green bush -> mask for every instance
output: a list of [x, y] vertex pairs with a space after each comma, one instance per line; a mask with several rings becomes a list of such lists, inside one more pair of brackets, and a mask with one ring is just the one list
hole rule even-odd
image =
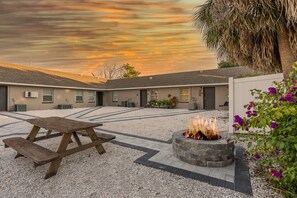
[[146, 107], [157, 108], [161, 107], [162, 108], [171, 108], [172, 106], [170, 101], [165, 99], [166, 100], [150, 100], [146, 106]]
[[246, 114], [247, 116], [243, 118], [237, 115], [234, 118], [234, 126], [235, 130], [240, 130], [249, 131], [248, 136], [248, 149], [246, 153], [248, 157], [256, 160], [259, 167], [259, 172], [263, 174], [274, 187], [280, 189], [289, 197], [296, 197], [297, 191], [297, 85], [296, 81], [297, 71], [296, 63], [293, 67], [293, 71], [288, 79], [286, 79], [281, 82], [274, 82], [274, 86], [267, 89], [268, 91], [252, 90], [252, 94], [256, 99], [245, 106], [247, 110]]

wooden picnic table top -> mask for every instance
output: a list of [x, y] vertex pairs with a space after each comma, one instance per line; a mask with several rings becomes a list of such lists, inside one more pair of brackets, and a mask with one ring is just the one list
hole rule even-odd
[[90, 128], [93, 128], [98, 126], [102, 126], [102, 124], [100, 123], [92, 123], [79, 121], [75, 120], [71, 120], [66, 118], [58, 117], [48, 117], [44, 118], [37, 118], [25, 120], [28, 122], [32, 124], [41, 128], [45, 128], [45, 129], [57, 131], [63, 133], [72, 133], [76, 131], [82, 130]]

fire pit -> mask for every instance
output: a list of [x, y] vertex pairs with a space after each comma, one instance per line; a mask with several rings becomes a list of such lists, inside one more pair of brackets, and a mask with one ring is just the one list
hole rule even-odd
[[223, 167], [232, 164], [234, 160], [234, 142], [229, 140], [228, 136], [225, 134], [219, 134], [216, 125], [216, 120], [210, 120], [208, 121], [203, 118], [198, 117], [191, 122], [190, 122], [188, 130], [184, 131], [175, 132], [172, 137], [173, 143], [173, 152], [174, 156], [187, 163], [194, 165], [208, 167]]

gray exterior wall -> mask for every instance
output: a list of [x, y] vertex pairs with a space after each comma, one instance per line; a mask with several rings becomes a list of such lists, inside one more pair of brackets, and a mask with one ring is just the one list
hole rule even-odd
[[121, 105], [121, 101], [126, 101], [130, 100], [130, 101], [135, 103], [138, 108], [140, 104], [140, 90], [122, 90], [118, 91], [114, 91], [118, 93], [118, 102], [112, 101], [112, 95], [113, 91], [109, 91], [105, 92], [104, 97], [104, 106], [119, 106]]
[[[177, 97], [178, 101], [179, 101], [176, 108], [183, 109], [187, 109], [189, 104], [189, 101], [185, 102], [181, 100], [180, 96], [180, 92], [181, 88], [189, 88], [189, 100], [194, 99], [194, 100], [198, 105], [198, 109], [203, 109], [203, 87], [181, 87], [179, 88], [157, 88], [152, 90], [158, 90], [158, 100], [161, 100], [168, 99], [168, 95], [171, 95], [171, 97]], [[121, 105], [121, 101], [126, 101], [130, 99], [131, 101], [135, 103], [138, 108], [140, 104], [140, 90], [119, 90], [114, 92], [118, 92], [118, 102], [113, 102], [112, 99], [112, 93], [113, 91], [106, 91], [104, 95], [104, 106], [119, 106]], [[218, 105], [223, 105], [225, 101], [228, 101], [228, 86], [226, 85], [222, 85], [218, 86], [214, 86], [215, 88], [215, 107], [218, 111], [219, 110], [223, 108]], [[150, 91], [152, 89], [147, 89], [148, 93], [148, 98], [147, 102], [151, 100]]]
[[[8, 111], [14, 111], [15, 109], [15, 104], [26, 104], [27, 108], [27, 110], [37, 110], [56, 109], [59, 104], [71, 104], [74, 108], [91, 107], [95, 107], [96, 105], [96, 96], [95, 98], [95, 102], [89, 102], [88, 99], [89, 95], [89, 91], [87, 90], [83, 90], [83, 102], [81, 103], [77, 103], [76, 100], [76, 90], [71, 89], [67, 89], [53, 88], [54, 92], [53, 97], [53, 102], [43, 102], [43, 88], [41, 87], [35, 87], [15, 86], [8, 86]], [[25, 98], [25, 91], [31, 91], [38, 92], [38, 97], [36, 98]]]

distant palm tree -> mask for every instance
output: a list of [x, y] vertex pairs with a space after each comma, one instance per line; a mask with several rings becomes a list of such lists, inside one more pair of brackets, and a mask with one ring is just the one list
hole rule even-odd
[[282, 70], [286, 78], [291, 70], [291, 67], [297, 57], [297, 0], [208, 0], [202, 6], [198, 6], [195, 12], [194, 17], [195, 26], [201, 30], [205, 41], [208, 47], [217, 50], [218, 56], [225, 59], [263, 71], [278, 71]]

